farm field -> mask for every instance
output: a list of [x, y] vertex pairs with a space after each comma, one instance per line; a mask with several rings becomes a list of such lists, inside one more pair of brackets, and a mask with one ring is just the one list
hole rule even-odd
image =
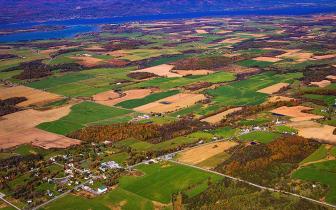
[[275, 75], [271, 72], [268, 72], [251, 77], [247, 80], [232, 83], [231, 85], [226, 86], [222, 86], [213, 90], [208, 90], [207, 93], [214, 97], [213, 101], [220, 104], [224, 106], [228, 106], [230, 105], [234, 106], [251, 105], [255, 105], [263, 103], [268, 97], [266, 94], [256, 92], [261, 89], [280, 82], [289, 82], [302, 77], [300, 73], [291, 73], [283, 75]]
[[207, 160], [208, 159], [223, 152], [236, 145], [238, 145], [236, 143], [232, 142], [220, 142], [216, 143], [213, 143], [198, 147], [193, 149], [187, 150], [183, 152], [179, 155], [178, 160], [179, 161], [186, 163], [195, 165]]
[[304, 167], [293, 173], [292, 177], [296, 179], [299, 179], [311, 181], [315, 181], [320, 182], [329, 186], [329, 191], [325, 199], [329, 202], [335, 202], [336, 196], [334, 181], [335, 177], [335, 161], [324, 161], [326, 162], [316, 163], [312, 164]]
[[90, 102], [83, 102], [73, 106], [70, 113], [64, 117], [52, 122], [43, 123], [37, 126], [40, 129], [55, 133], [64, 135], [70, 133], [83, 127], [87, 124], [105, 120], [125, 115], [133, 112], [131, 111], [115, 108], [110, 108], [106, 106], [97, 104]]
[[150, 103], [142, 106], [140, 106], [134, 109], [135, 110], [139, 112], [150, 113], [160, 113], [173, 112], [180, 109], [191, 106], [200, 101], [205, 99], [205, 96], [201, 94], [184, 94], [180, 93], [182, 94], [178, 94], [164, 98], [155, 102]]
[[200, 81], [202, 81], [214, 83], [218, 83], [231, 81], [235, 79], [235, 77], [233, 74], [224, 72], [220, 72], [212, 74], [203, 76], [191, 76], [179, 78], [157, 78], [150, 80], [141, 82], [137, 84], [128, 86], [125, 88], [138, 88], [157, 87], [163, 90], [167, 90], [173, 88], [180, 87], [193, 83]]
[[132, 109], [143, 105], [148, 104], [152, 102], [157, 101], [164, 98], [174, 95], [178, 94], [180, 92], [177, 90], [173, 90], [169, 91], [157, 93], [154, 93], [141, 99], [133, 99], [124, 101], [117, 104], [115, 105], [125, 108]]
[[[21, 30], [17, 24], [9, 24], [9, 28], [0, 28], [0, 196], [20, 209], [81, 210], [120, 210], [263, 209], [303, 209], [330, 210], [336, 207], [336, 53], [335, 35], [336, 25], [334, 14], [276, 15], [246, 15], [173, 18], [167, 13], [165, 20], [155, 20], [156, 12], [169, 8], [171, 1], [150, 1], [161, 6], [159, 11], [155, 7], [142, 19], [115, 21], [85, 18], [86, 23], [74, 26], [77, 19], [30, 23]], [[100, 11], [99, 2], [78, 2], [72, 13], [89, 14], [93, 4]], [[188, 11], [197, 14], [198, 4], [210, 9], [215, 1], [197, 2]], [[5, 37], [19, 37], [33, 35], [30, 40], [2, 42]], [[287, 3], [315, 10], [314, 4]], [[39, 35], [47, 33], [57, 37], [39, 40]], [[131, 7], [135, 2], [115, 5], [120, 11], [124, 6]], [[0, 200], [0, 209], [12, 209]], [[148, 1], [142, 1], [138, 8], [146, 7]], [[77, 32], [68, 36], [59, 36], [73, 30]], [[31, 9], [41, 2], [31, 2]], [[74, 3], [66, 0], [62, 6]], [[247, 8], [260, 3], [251, 2]], [[11, 6], [18, 2], [6, 2]], [[189, 1], [180, 1], [179, 6]], [[46, 6], [56, 4], [50, 1]], [[279, 10], [288, 8], [279, 6]]]
[[81, 196], [75, 195], [68, 195], [55, 202], [48, 206], [42, 209], [49, 210], [55, 210], [60, 208], [69, 209], [73, 209], [73, 206], [83, 209], [87, 209], [98, 210], [104, 209], [108, 210], [112, 207], [115, 208], [128, 209], [137, 208], [145, 210], [150, 209], [154, 209], [153, 203], [149, 200], [143, 197], [134, 194], [125, 190], [120, 188], [113, 190], [104, 196], [93, 199], [89, 199]]
[[28, 99], [18, 104], [17, 105], [22, 107], [34, 105], [41, 105], [56, 101], [62, 99], [62, 96], [38, 90], [23, 86], [16, 86], [18, 87], [4, 88], [0, 88], [0, 99], [3, 100], [13, 97], [24, 97]]
[[120, 183], [120, 187], [136, 194], [141, 195], [151, 200], [158, 201], [162, 203], [169, 203], [171, 200], [171, 194], [185, 189], [189, 186], [200, 184], [202, 184], [210, 178], [214, 182], [219, 181], [221, 177], [211, 174], [206, 173], [202, 171], [188, 167], [177, 165], [173, 163], [168, 162], [168, 163], [139, 166], [141, 167], [136, 168], [144, 173], [144, 175], [139, 177], [125, 177], [121, 178]]
[[243, 135], [238, 138], [243, 141], [254, 141], [262, 143], [268, 143], [274, 140], [280, 136], [279, 134], [270, 132], [259, 131], [255, 131], [248, 134]]
[[150, 89], [137, 89], [133, 90], [130, 90], [123, 92], [120, 94], [117, 93], [113, 91], [109, 91], [101, 93], [98, 94], [93, 96], [93, 100], [97, 103], [108, 106], [112, 106], [123, 102], [124, 101], [125, 101], [144, 98], [152, 92]]

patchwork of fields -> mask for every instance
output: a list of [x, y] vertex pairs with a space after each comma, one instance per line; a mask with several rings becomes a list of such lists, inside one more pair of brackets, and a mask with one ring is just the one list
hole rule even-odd
[[[196, 209], [327, 209], [336, 204], [336, 45], [332, 41], [335, 37], [335, 16], [307, 15], [298, 17], [276, 16], [221, 17], [135, 22], [100, 25], [100, 31], [67, 39], [31, 41], [16, 43], [0, 43], [0, 196], [20, 209], [79, 209], [102, 210], [141, 209], [145, 210]], [[0, 201], [0, 210], [11, 209], [10, 205]]]

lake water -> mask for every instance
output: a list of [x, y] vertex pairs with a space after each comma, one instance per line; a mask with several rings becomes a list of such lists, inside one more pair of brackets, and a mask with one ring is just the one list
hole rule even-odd
[[233, 16], [246, 15], [304, 15], [322, 13], [331, 13], [336, 12], [336, 7], [321, 7], [317, 8], [306, 7], [304, 8], [289, 8], [269, 10], [248, 10], [234, 11], [212, 12], [189, 13], [169, 15], [151, 15], [143, 16], [121, 17], [91, 19], [77, 19], [42, 22], [33, 22], [10, 24], [0, 24], [0, 29], [13, 28], [18, 28], [23, 29], [38, 25], [46, 25], [53, 26], [58, 25], [63, 26], [67, 26], [65, 29], [52, 31], [26, 32], [4, 35], [0, 35], [0, 43], [8, 42], [31, 41], [37, 40], [56, 39], [70, 38], [82, 33], [99, 31], [98, 24], [103, 24], [122, 23], [136, 21], [165, 20], [189, 18], [208, 17]]
[[30, 41], [39, 40], [54, 39], [71, 38], [78, 34], [97, 31], [99, 27], [95, 25], [76, 25], [72, 26], [68, 26], [67, 28], [59, 30], [51, 31], [45, 31], [27, 32], [17, 33], [5, 35], [0, 35], [0, 42], [9, 42]]

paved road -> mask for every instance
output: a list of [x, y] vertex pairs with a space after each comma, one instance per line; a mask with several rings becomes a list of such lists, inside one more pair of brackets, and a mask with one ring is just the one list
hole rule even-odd
[[10, 202], [3, 198], [3, 196], [0, 196], [0, 200], [1, 200], [7, 204], [18, 210], [22, 210], [21, 209]]
[[82, 187], [82, 186], [86, 184], [91, 180], [89, 180], [85, 181], [84, 183], [82, 183], [67, 191], [62, 194], [55, 197], [42, 204], [39, 205], [33, 208], [32, 210], [37, 210], [43, 207], [56, 200], [62, 197], [63, 197], [68, 194], [74, 190], [75, 190]]
[[214, 171], [202, 168], [197, 166], [191, 165], [173, 160], [170, 160], [170, 162], [187, 166], [195, 168], [201, 170], [211, 173], [216, 174], [220, 176], [244, 183], [258, 188], [263, 190], [267, 190], [267, 191], [283, 193], [284, 194], [293, 196], [310, 201], [315, 203], [333, 208], [335, 208], [336, 210], [336, 205], [328, 204], [330, 203], [323, 202], [307, 197], [297, 194], [281, 190], [278, 190], [273, 188], [267, 187], [250, 182], [239, 178], [233, 177], [229, 175], [224, 174]]
[[[336, 209], [336, 205], [328, 204], [330, 203], [323, 202], [310, 198], [297, 194], [289, 192], [263, 186], [238, 178], [228, 175], [224, 174], [214, 171], [191, 165], [173, 160], [168, 160], [174, 163], [183, 165], [194, 168], [211, 173], [237, 181], [256, 187], [260, 189], [269, 191], [273, 192], [277, 192], [293, 196], [313, 202], [322, 205], [330, 207]], [[167, 154], [170, 155], [174, 155], [182, 152], [189, 149], [195, 148], [216, 142], [227, 141], [227, 139], [220, 139], [218, 140], [209, 142], [204, 144], [200, 144], [193, 147], [189, 147], [184, 149], [184, 150], [177, 151], [173, 153]], [[60, 198], [71, 192], [73, 190], [70, 190], [58, 196], [57, 196], [50, 200], [34, 208], [33, 210], [36, 210]], [[148, 160], [141, 162], [131, 166], [128, 166], [127, 169], [132, 169], [139, 165], [144, 164]], [[89, 180], [73, 188], [74, 189], [76, 189], [81, 186], [86, 184]], [[83, 171], [74, 167], [72, 167], [76, 170], [82, 173]], [[61, 164], [56, 162], [54, 163], [62, 166], [65, 166]], [[165, 156], [166, 155], [162, 156], [161, 157], [161, 158]]]

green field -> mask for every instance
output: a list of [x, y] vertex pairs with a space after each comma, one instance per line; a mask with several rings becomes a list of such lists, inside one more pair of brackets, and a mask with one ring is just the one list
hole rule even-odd
[[72, 74], [68, 74], [60, 76], [54, 76], [35, 82], [29, 83], [27, 86], [38, 89], [48, 89], [53, 88], [57, 86], [60, 86], [65, 85], [70, 83], [79, 82], [79, 81], [89, 79], [94, 77], [95, 76], [85, 74], [75, 73], [70, 73]]
[[295, 135], [298, 131], [294, 128], [286, 126], [277, 126], [275, 129], [276, 132], [281, 133], [288, 133], [286, 134], [291, 133], [295, 133]]
[[215, 130], [211, 131], [212, 134], [216, 136], [218, 136], [222, 138], [230, 138], [235, 137], [238, 133], [239, 130], [238, 129], [234, 129], [229, 127], [225, 127], [223, 128], [219, 128]]
[[217, 175], [207, 173], [193, 168], [175, 164], [171, 163], [165, 163], [161, 164], [141, 165], [136, 168], [144, 173], [144, 175], [139, 177], [122, 177], [120, 180], [120, 187], [126, 190], [142, 196], [148, 199], [158, 201], [162, 203], [167, 203], [171, 202], [171, 195], [178, 192], [183, 190], [189, 187], [189, 186], [202, 184], [207, 182], [209, 177], [214, 183], [222, 178]]
[[146, 210], [154, 210], [153, 203], [149, 200], [143, 197], [127, 191], [118, 187], [117, 189], [111, 191], [106, 194], [90, 199], [81, 196], [77, 196], [70, 194], [63, 197], [43, 208], [45, 210], [58, 210], [62, 209], [63, 210], [110, 210], [112, 206], [118, 209], [129, 210], [133, 209]]
[[113, 107], [109, 107], [102, 105], [90, 102], [82, 102], [82, 103], [72, 106], [70, 114], [56, 121], [52, 122], [43, 123], [38, 126], [38, 128], [51, 132], [64, 135], [68, 134], [86, 126], [86, 124], [93, 123], [109, 119], [132, 113], [132, 111]]
[[21, 48], [23, 49], [13, 49], [3, 50], [2, 49], [1, 54], [7, 54], [5, 53], [17, 55], [19, 57], [17, 58], [0, 60], [0, 72], [8, 68], [14, 67], [19, 65], [20, 63], [25, 62], [29, 62], [35, 60], [42, 59], [46, 59], [47, 57], [48, 56], [41, 54], [35, 52], [37, 51], [26, 48]]
[[309, 156], [302, 161], [301, 162], [300, 164], [303, 164], [316, 161], [326, 158], [328, 154], [328, 151], [325, 145], [321, 145], [318, 149]]
[[264, 68], [269, 66], [273, 64], [272, 62], [261, 61], [251, 60], [244, 60], [246, 61], [241, 61], [237, 63], [240, 65], [246, 67], [255, 67]]
[[239, 137], [240, 140], [245, 141], [254, 141], [262, 143], [269, 143], [281, 136], [280, 135], [276, 133], [264, 131], [256, 131], [246, 134], [243, 135]]
[[326, 201], [331, 203], [336, 204], [336, 160], [331, 160], [333, 161], [327, 161], [319, 163], [312, 164], [300, 169], [296, 171], [292, 174], [292, 178], [296, 179], [300, 179], [308, 181], [315, 181], [329, 186], [329, 191], [326, 197]]
[[118, 106], [125, 108], [130, 109], [132, 109], [146, 104], [165, 98], [174, 95], [178, 94], [180, 92], [177, 90], [172, 90], [170, 91], [162, 92], [158, 93], [154, 93], [150, 95], [140, 99], [136, 99], [130, 100], [125, 101], [118, 104], [115, 105]]
[[134, 139], [127, 139], [125, 140], [124, 140], [117, 142], [114, 144], [117, 148], [121, 147], [121, 148], [126, 146], [139, 151], [143, 151], [147, 150], [152, 147], [153, 144], [147, 142]]
[[137, 61], [150, 58], [157, 57], [164, 55], [172, 55], [181, 54], [178, 50], [171, 48], [169, 49], [159, 49], [161, 50], [155, 49], [138, 49], [126, 50], [122, 50], [124, 51], [126, 55], [122, 56], [122, 59], [125, 59], [131, 61]]
[[205, 141], [206, 142], [210, 141], [214, 136], [213, 134], [205, 132], [200, 131], [188, 135], [186, 136], [181, 136], [155, 144], [152, 144], [147, 142], [134, 139], [129, 139], [120, 141], [114, 144], [117, 147], [122, 147], [127, 146], [139, 151], [152, 151], [167, 150], [179, 147], [180, 146], [187, 144], [191, 144], [196, 143], [201, 140]]
[[74, 73], [62, 74], [56, 74], [50, 77], [35, 82], [29, 83], [28, 82], [27, 86], [66, 96], [71, 97], [76, 97], [81, 96], [88, 97], [96, 94], [102, 92], [107, 91], [113, 89], [120, 89], [123, 85], [119, 85], [117, 84], [119, 80], [128, 80], [131, 82], [131, 78], [127, 77], [127, 75], [130, 71], [134, 69], [133, 67], [120, 69], [121, 68], [110, 68], [92, 69]]
[[218, 181], [222, 178], [217, 175], [207, 173], [193, 168], [171, 163], [161, 163], [163, 164], [141, 165], [136, 168], [145, 174], [141, 176], [125, 176], [120, 178], [120, 183], [118, 188], [114, 189], [103, 195], [90, 199], [85, 198], [81, 196], [76, 196], [72, 194], [67, 195], [51, 203], [42, 209], [49, 210], [60, 210], [58, 209], [71, 210], [75, 209], [82, 210], [108, 210], [114, 207], [118, 209], [131, 210], [135, 209], [144, 210], [149, 210], [154, 209], [153, 201], [161, 202], [162, 204], [167, 210], [172, 208], [170, 204], [172, 194], [184, 190], [188, 189], [190, 196], [194, 196], [203, 191], [207, 188], [208, 180], [209, 178], [213, 183]]
[[268, 95], [262, 93], [256, 92], [261, 89], [277, 83], [284, 82], [293, 82], [294, 80], [302, 77], [302, 73], [277, 74], [272, 72], [268, 72], [257, 75], [253, 76], [246, 80], [235, 82], [229, 85], [224, 86], [211, 90], [207, 90], [206, 93], [214, 97], [213, 101], [222, 105], [228, 106], [232, 105], [232, 106], [255, 105], [263, 103], [268, 97]]
[[328, 95], [323, 95], [311, 94], [307, 94], [303, 96], [304, 98], [316, 100], [324, 102], [326, 105], [331, 106], [335, 104], [336, 96]]
[[202, 107], [202, 104], [198, 103], [194, 105], [180, 110], [170, 114], [170, 116], [176, 117], [179, 116], [185, 116], [193, 113], [197, 113]]
[[265, 124], [270, 122], [272, 120], [265, 118], [259, 118], [255, 119], [245, 119], [240, 121], [239, 124], [241, 126], [255, 126]]

